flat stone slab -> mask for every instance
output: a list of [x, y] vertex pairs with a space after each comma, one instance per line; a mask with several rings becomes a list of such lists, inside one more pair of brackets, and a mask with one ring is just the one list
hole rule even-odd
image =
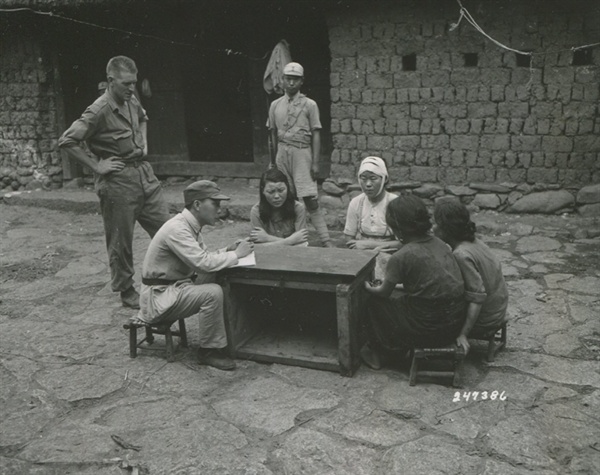
[[480, 208], [487, 209], [496, 209], [501, 203], [501, 201], [497, 194], [491, 193], [478, 193], [473, 200], [472, 204]]
[[514, 223], [508, 226], [509, 233], [510, 232], [516, 235], [522, 236], [526, 236], [530, 235], [533, 231], [533, 226], [527, 224], [521, 223]]
[[583, 217], [592, 218], [596, 218], [600, 217], [600, 203], [594, 203], [592, 204], [586, 204], [578, 207], [577, 212]]
[[383, 447], [392, 446], [416, 439], [422, 436], [421, 430], [409, 421], [393, 413], [375, 408], [370, 404], [364, 402], [369, 399], [363, 394], [362, 401], [362, 408], [358, 398], [351, 401], [345, 401], [344, 407], [336, 409], [329, 413], [323, 415], [311, 423], [311, 427], [339, 434], [347, 439]]
[[551, 274], [544, 277], [549, 288], [557, 288], [573, 292], [594, 295], [600, 295], [600, 278], [591, 276], [582, 277], [565, 274]]
[[520, 465], [524, 465], [533, 469], [540, 467], [550, 468], [555, 463], [550, 454], [550, 440], [544, 426], [540, 426], [534, 419], [527, 415], [520, 414], [512, 416], [505, 420], [501, 421], [486, 434], [485, 439], [490, 448]]
[[248, 383], [233, 385], [224, 397], [216, 401], [213, 405], [218, 414], [239, 426], [261, 429], [272, 435], [280, 434], [294, 427], [296, 415], [308, 410], [331, 408], [338, 404], [340, 398], [331, 391], [309, 389], [299, 392], [297, 387], [283, 382], [273, 376], [272, 378], [261, 378]]
[[274, 451], [274, 458], [282, 468], [282, 473], [291, 474], [325, 474], [348, 475], [372, 475], [378, 472], [378, 453], [373, 449], [365, 446], [344, 441], [316, 431], [300, 428], [289, 436], [278, 449]]
[[[479, 473], [484, 463], [483, 459], [467, 453], [463, 447], [452, 443], [443, 437], [428, 435], [416, 441], [409, 442], [401, 446], [390, 449], [384, 456], [380, 473], [393, 474], [410, 473], [411, 475], [452, 474]], [[439, 460], [444, 460], [444, 469], [440, 472]]]
[[551, 214], [571, 206], [575, 203], [575, 199], [572, 194], [565, 190], [551, 191], [535, 192], [524, 196], [518, 200], [506, 210], [512, 213], [536, 213]]
[[121, 388], [123, 384], [123, 377], [110, 370], [97, 366], [85, 364], [80, 364], [44, 371], [36, 375], [36, 379], [39, 384], [51, 391], [57, 398], [71, 402], [87, 399], [99, 399]]
[[600, 203], [600, 184], [595, 184], [593, 185], [589, 185], [582, 188], [578, 191], [576, 200], [578, 204]]
[[106, 272], [107, 266], [102, 262], [90, 256], [83, 256], [71, 262], [66, 267], [55, 274], [58, 277], [72, 277], [93, 275], [102, 272]]
[[592, 361], [563, 358], [542, 354], [519, 352], [505, 352], [495, 363], [488, 363], [492, 366], [508, 366], [532, 375], [543, 380], [550, 381], [557, 383], [584, 386], [591, 386], [596, 388], [600, 388], [600, 377], [597, 362]]
[[543, 252], [534, 252], [523, 254], [522, 258], [528, 261], [538, 263], [550, 265], [565, 265], [568, 254], [563, 252]]
[[458, 196], [470, 196], [474, 195], [478, 192], [477, 191], [466, 186], [450, 185], [445, 188], [447, 192], [453, 195]]
[[549, 335], [544, 342], [543, 348], [546, 353], [556, 356], [569, 356], [574, 351], [581, 347], [581, 343], [577, 337], [573, 335], [562, 333]]
[[493, 193], [507, 193], [511, 191], [511, 188], [501, 185], [486, 183], [469, 183], [469, 187], [476, 190], [488, 192]]
[[526, 236], [519, 239], [517, 243], [516, 251], [520, 253], [525, 253], [547, 251], [553, 251], [559, 249], [562, 245], [558, 240], [542, 236]]

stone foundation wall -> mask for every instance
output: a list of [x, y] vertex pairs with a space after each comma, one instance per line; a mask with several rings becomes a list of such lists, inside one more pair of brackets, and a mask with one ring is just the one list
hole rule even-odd
[[[531, 213], [552, 214], [572, 213], [576, 212], [585, 217], [600, 218], [600, 184], [584, 186], [577, 191], [561, 189], [559, 185], [535, 185], [511, 183], [496, 184], [483, 182], [466, 185], [441, 185], [437, 183], [425, 183], [408, 181], [392, 183], [386, 189], [397, 194], [413, 194], [421, 198], [431, 210], [436, 200], [447, 197], [456, 197], [472, 211], [491, 210], [523, 214]], [[332, 180], [328, 180], [323, 183], [320, 202], [325, 210], [327, 224], [333, 228], [343, 228], [345, 221], [347, 208], [351, 199], [361, 193], [360, 187], [357, 183], [351, 184], [338, 184]]]
[[[564, 2], [558, 0], [463, 2], [484, 30], [498, 40], [521, 50], [548, 53], [534, 56], [531, 67], [517, 65], [527, 58], [502, 49], [483, 37], [464, 21], [452, 32], [448, 27], [460, 17], [457, 2], [413, 1], [369, 2], [332, 14], [329, 20], [331, 59], [331, 127], [334, 143], [331, 178], [338, 186], [356, 182], [356, 168], [361, 159], [369, 155], [381, 156], [388, 161], [392, 182], [417, 182], [447, 186], [472, 184], [468, 196], [478, 194], [478, 183], [499, 184], [512, 191], [499, 193], [500, 207], [505, 205], [525, 188], [567, 188], [574, 195], [581, 186], [600, 182], [600, 119], [598, 115], [600, 48], [589, 49], [588, 65], [574, 66], [571, 47], [598, 42], [597, 26], [600, 21], [600, 4], [584, 1]], [[498, 199], [486, 197], [485, 206]]]
[[47, 56], [43, 53], [40, 43], [23, 27], [1, 25], [3, 29], [0, 44], [0, 189], [8, 191], [14, 190], [58, 187], [62, 186], [62, 172], [61, 159], [57, 149], [56, 104], [53, 85], [53, 69]]

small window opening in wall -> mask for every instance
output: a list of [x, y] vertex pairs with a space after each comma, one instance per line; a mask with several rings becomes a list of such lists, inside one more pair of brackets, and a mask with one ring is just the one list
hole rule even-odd
[[573, 54], [572, 66], [583, 66], [592, 64], [592, 48], [585, 48], [584, 49], [574, 50]]
[[402, 56], [402, 67], [404, 71], [416, 71], [417, 62], [417, 58], [415, 53], [414, 53]]
[[467, 67], [477, 67], [478, 63], [478, 54], [476, 53], [464, 53], [464, 66]]
[[519, 67], [530, 67], [531, 65], [531, 56], [526, 54], [522, 54], [516, 53], [516, 66]]

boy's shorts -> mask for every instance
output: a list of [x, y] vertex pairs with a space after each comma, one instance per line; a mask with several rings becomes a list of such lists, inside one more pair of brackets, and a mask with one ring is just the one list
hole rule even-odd
[[300, 148], [285, 144], [279, 143], [276, 159], [276, 165], [287, 177], [291, 187], [294, 189], [297, 197], [302, 198], [312, 196], [317, 196], [317, 183], [311, 178], [312, 152], [310, 147]]

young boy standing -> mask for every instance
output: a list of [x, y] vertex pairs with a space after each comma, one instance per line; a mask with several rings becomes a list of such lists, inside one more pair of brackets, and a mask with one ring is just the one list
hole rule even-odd
[[316, 178], [319, 170], [321, 141], [320, 132], [322, 127], [320, 122], [318, 105], [314, 101], [299, 92], [304, 80], [304, 69], [300, 64], [292, 62], [283, 67], [285, 95], [271, 103], [269, 114], [268, 125], [271, 135], [271, 163], [276, 165], [287, 177], [298, 198], [303, 200], [312, 222], [322, 243], [326, 247], [333, 247], [322, 210], [319, 206]]

